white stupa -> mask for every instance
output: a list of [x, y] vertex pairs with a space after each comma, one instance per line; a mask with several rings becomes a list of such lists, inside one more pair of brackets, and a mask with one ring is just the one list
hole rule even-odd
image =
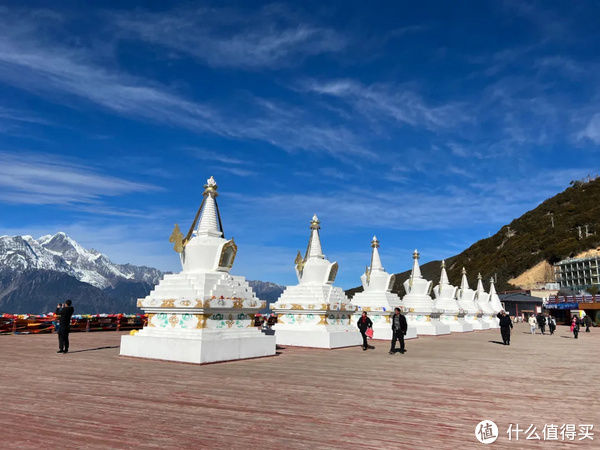
[[138, 334], [122, 336], [120, 355], [196, 363], [203, 363], [275, 355], [275, 338], [264, 334], [254, 326], [254, 315], [266, 305], [256, 297], [243, 276], [232, 276], [229, 272], [235, 260], [237, 247], [233, 239], [225, 240], [217, 203], [217, 185], [212, 176], [205, 186], [202, 203], [185, 238], [176, 225], [170, 240], [180, 255], [183, 270], [176, 274], [167, 274], [147, 297], [138, 300], [138, 305], [148, 316], [148, 323]]
[[498, 295], [496, 291], [493, 276], [490, 280], [490, 305], [494, 312], [494, 319], [497, 326], [499, 327], [499, 320], [497, 314], [504, 309], [501, 303]]
[[441, 313], [441, 322], [449, 326], [452, 332], [460, 332], [473, 331], [473, 326], [464, 319], [464, 314], [459, 307], [456, 297], [457, 287], [450, 285], [445, 267], [445, 261], [442, 260], [440, 280], [439, 284], [433, 288], [435, 299], [433, 304], [433, 308]]
[[475, 291], [469, 288], [468, 281], [466, 275], [466, 270], [463, 266], [461, 285], [457, 293], [457, 300], [460, 308], [464, 313], [464, 319], [473, 326], [473, 330], [480, 330], [489, 329], [489, 324], [481, 318], [483, 314], [480, 308], [475, 301]]
[[334, 348], [361, 345], [362, 339], [355, 323], [352, 323], [352, 314], [356, 310], [341, 288], [333, 286], [338, 268], [337, 262], [330, 263], [323, 254], [319, 235], [320, 223], [315, 214], [310, 224], [311, 234], [304, 258], [299, 251], [295, 261], [299, 284], [287, 287], [276, 303], [272, 304], [271, 308], [278, 316], [278, 321], [274, 327], [277, 344], [284, 345], [327, 348]]
[[490, 303], [490, 294], [485, 291], [483, 285], [481, 273], [478, 273], [478, 281], [477, 288], [475, 294], [475, 302], [479, 307], [482, 313], [481, 320], [487, 322], [490, 328], [495, 328], [499, 327], [496, 322], [496, 318], [492, 307]]
[[[373, 323], [373, 338], [389, 340], [392, 336], [391, 323], [390, 318], [396, 307], [403, 309], [400, 297], [396, 294], [391, 292], [395, 279], [395, 275], [388, 274], [382, 265], [379, 253], [379, 240], [374, 236], [371, 242], [372, 251], [371, 256], [371, 264], [367, 267], [365, 272], [361, 277], [361, 282], [364, 290], [355, 294], [351, 302], [357, 309], [353, 318], [353, 322], [356, 323], [363, 311], [367, 311], [369, 316]], [[410, 325], [404, 338], [408, 339], [417, 337], [416, 327]]]
[[402, 300], [403, 305], [405, 309], [408, 325], [416, 327], [418, 335], [437, 335], [450, 333], [450, 327], [440, 321], [440, 314], [433, 306], [433, 301], [430, 295], [432, 282], [424, 279], [421, 274], [419, 263], [419, 254], [416, 249], [413, 254], [413, 266], [410, 277], [404, 283], [406, 294]]

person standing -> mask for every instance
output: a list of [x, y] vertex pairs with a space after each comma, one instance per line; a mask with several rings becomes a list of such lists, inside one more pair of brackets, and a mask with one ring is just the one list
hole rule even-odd
[[510, 345], [510, 340], [511, 328], [513, 328], [513, 324], [511, 319], [509, 315], [503, 310], [497, 315], [499, 320], [499, 324], [504, 345]]
[[577, 317], [573, 317], [572, 319], [571, 326], [570, 328], [573, 333], [575, 339], [578, 339], [579, 327], [579, 321]]
[[542, 315], [541, 313], [537, 315], [537, 319], [538, 325], [543, 336], [545, 334], [545, 330], [546, 320], [543, 314]]
[[59, 345], [59, 349], [56, 353], [68, 353], [69, 345], [69, 337], [71, 317], [72, 317], [74, 310], [71, 300], [67, 300], [62, 306], [62, 308], [56, 310], [57, 315], [59, 315], [59, 326], [58, 335]]
[[358, 327], [363, 339], [363, 345], [362, 347], [365, 352], [370, 346], [367, 343], [367, 334], [366, 336], [367, 329], [372, 328], [372, 323], [371, 319], [367, 316], [367, 312], [363, 311], [361, 316], [357, 322], [357, 327]]
[[556, 321], [554, 317], [550, 315], [548, 317], [548, 323], [550, 334], [553, 335], [556, 328]]
[[534, 335], [535, 333], [537, 322], [535, 317], [533, 314], [529, 316], [528, 322], [530, 326], [531, 334]]
[[391, 319], [392, 337], [391, 346], [389, 354], [394, 354], [396, 350], [395, 349], [396, 341], [399, 340], [400, 344], [400, 353], [406, 353], [405, 347], [404, 338], [407, 332], [407, 322], [405, 316], [401, 313], [400, 308], [396, 307], [394, 314]]
[[583, 319], [584, 325], [585, 323], [586, 328], [585, 332], [588, 333], [590, 332], [590, 326], [592, 325], [592, 321], [590, 317], [586, 314]]

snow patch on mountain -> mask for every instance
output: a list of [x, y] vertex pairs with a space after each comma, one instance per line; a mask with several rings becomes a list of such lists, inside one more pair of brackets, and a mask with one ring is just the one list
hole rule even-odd
[[94, 249], [86, 249], [63, 232], [52, 235], [45, 235], [36, 240], [31, 236], [0, 236], [0, 270], [22, 271], [27, 270], [47, 270], [67, 273], [81, 281], [103, 289], [113, 286], [121, 280], [142, 281], [155, 284], [162, 278], [162, 272], [153, 268], [128, 264], [123, 265], [112, 263], [106, 256]]

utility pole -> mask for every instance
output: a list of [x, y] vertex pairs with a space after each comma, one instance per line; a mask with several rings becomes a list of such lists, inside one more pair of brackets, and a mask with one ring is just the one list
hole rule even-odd
[[578, 232], [578, 239], [581, 240], [582, 238], [582, 233], [581, 226], [577, 226]]

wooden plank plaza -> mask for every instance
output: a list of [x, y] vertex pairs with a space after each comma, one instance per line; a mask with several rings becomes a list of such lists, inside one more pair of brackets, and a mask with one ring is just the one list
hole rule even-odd
[[[498, 424], [499, 438], [493, 445], [500, 448], [540, 447], [597, 448], [600, 419], [597, 351], [600, 345], [600, 335], [596, 328], [574, 340], [567, 327], [559, 326], [555, 336], [530, 335], [526, 326], [520, 323], [514, 328], [511, 346], [497, 345], [501, 334], [496, 330], [421, 337], [407, 342], [407, 354], [388, 355], [388, 341], [374, 341], [375, 349], [364, 352], [358, 347], [330, 350], [293, 347], [278, 348], [277, 356], [204, 365], [197, 365], [118, 356], [121, 333], [72, 333], [70, 354], [56, 354], [56, 335], [0, 335], [0, 394], [3, 400], [0, 427], [3, 431], [2, 448], [253, 448], [474, 448], [482, 445], [475, 438], [475, 425], [486, 418]], [[594, 424], [594, 440], [546, 441], [525, 440], [524, 434], [509, 442], [506, 430], [511, 423], [525, 429], [534, 424], [540, 437], [545, 424]]]

